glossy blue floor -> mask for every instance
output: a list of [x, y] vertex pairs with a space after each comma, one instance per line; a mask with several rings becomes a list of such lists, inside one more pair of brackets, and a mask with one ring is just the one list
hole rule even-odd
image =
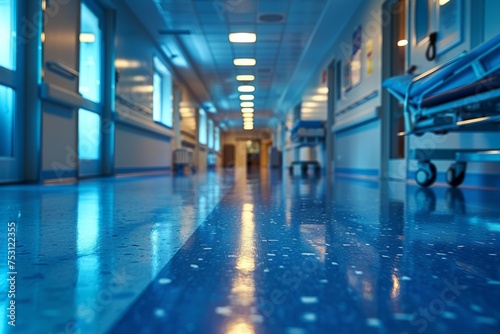
[[16, 269], [16, 328], [7, 325], [9, 287], [7, 261], [1, 261], [0, 332], [43, 333], [363, 333], [500, 333], [500, 191], [437, 187], [425, 189], [399, 182], [380, 182], [353, 179], [297, 178], [264, 171], [240, 176], [225, 172], [183, 177], [164, 176], [88, 180], [75, 185], [39, 186], [8, 186], [0, 188], [0, 212], [5, 224], [1, 231], [1, 253], [7, 258], [7, 222], [14, 221], [17, 226]]

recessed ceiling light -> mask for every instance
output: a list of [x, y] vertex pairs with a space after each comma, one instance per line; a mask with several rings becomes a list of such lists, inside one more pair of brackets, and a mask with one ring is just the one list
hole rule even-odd
[[318, 88], [317, 92], [319, 93], [317, 94], [328, 94], [329, 91], [328, 87], [322, 87]]
[[255, 76], [253, 75], [237, 75], [236, 78], [237, 81], [244, 81], [248, 82], [249, 81], [253, 81], [255, 80]]
[[234, 65], [237, 66], [255, 66], [256, 64], [256, 60], [253, 58], [237, 58], [233, 60]]
[[403, 47], [408, 45], [408, 40], [403, 39], [403, 40], [398, 41], [397, 44], [399, 47]]
[[315, 102], [303, 102], [301, 105], [302, 108], [306, 107], [311, 108], [319, 106], [319, 104]]
[[255, 97], [253, 96], [255, 95], [240, 95], [240, 100], [245, 101], [253, 101]]
[[311, 99], [314, 101], [322, 101], [320, 102], [328, 101], [328, 97], [324, 95], [315, 95], [314, 97], [313, 95]]
[[241, 102], [240, 106], [243, 108], [253, 108], [254, 106], [254, 102]]
[[255, 33], [230, 33], [229, 36], [229, 41], [233, 43], [252, 43], [256, 42], [256, 38], [257, 38]]
[[255, 91], [255, 87], [250, 85], [243, 85], [238, 87], [238, 91], [241, 92], [250, 93]]
[[253, 113], [254, 111], [254, 109], [252, 108], [242, 108], [241, 111], [243, 113]]

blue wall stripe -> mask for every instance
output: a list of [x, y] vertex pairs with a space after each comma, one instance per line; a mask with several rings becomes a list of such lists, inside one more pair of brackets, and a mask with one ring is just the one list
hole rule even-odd
[[351, 174], [360, 175], [375, 176], [379, 176], [379, 172], [378, 169], [363, 169], [345, 168], [336, 168], [335, 171], [336, 174]]
[[43, 171], [42, 172], [42, 180], [50, 180], [59, 179], [76, 178], [77, 176], [77, 171], [75, 170], [45, 170]]
[[160, 171], [167, 172], [171, 170], [171, 166], [166, 166], [164, 167], [134, 167], [116, 168], [116, 174], [129, 174], [134, 173], [153, 172]]

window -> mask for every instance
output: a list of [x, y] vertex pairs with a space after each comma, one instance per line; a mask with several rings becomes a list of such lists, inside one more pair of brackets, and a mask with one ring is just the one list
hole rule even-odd
[[166, 66], [156, 57], [154, 59], [154, 66], [155, 72], [153, 76], [153, 120], [169, 127], [173, 127], [173, 88], [172, 75]]
[[221, 147], [220, 140], [220, 129], [219, 127], [215, 127], [214, 136], [214, 150], [218, 152], [220, 151], [220, 145]]
[[12, 157], [13, 155], [14, 116], [15, 102], [15, 94], [14, 90], [8, 87], [4, 86], [0, 86], [0, 157]]
[[208, 121], [208, 147], [209, 149], [213, 149], [214, 147], [214, 124], [212, 120], [210, 118]]
[[0, 66], [11, 70], [15, 70], [16, 64], [15, 65], [16, 53], [16, 1], [12, 0], [0, 0], [0, 43], [2, 50], [0, 53]]
[[79, 132], [78, 146], [79, 160], [98, 160], [100, 157], [100, 116], [96, 113], [86, 110], [80, 108], [78, 115]]
[[161, 122], [162, 118], [162, 94], [161, 89], [163, 82], [162, 76], [159, 73], [155, 72], [153, 76], [153, 85], [154, 89], [153, 90], [153, 120], [157, 122]]
[[203, 109], [199, 109], [199, 120], [198, 124], [199, 138], [199, 143], [203, 145], [207, 145], [207, 117], [206, 113]]
[[84, 98], [96, 103], [101, 102], [101, 83], [102, 69], [101, 65], [102, 59], [102, 35], [99, 23], [99, 19], [86, 5], [82, 4], [81, 7], [81, 22], [80, 45], [80, 66], [79, 70], [80, 74], [80, 83], [79, 92]]

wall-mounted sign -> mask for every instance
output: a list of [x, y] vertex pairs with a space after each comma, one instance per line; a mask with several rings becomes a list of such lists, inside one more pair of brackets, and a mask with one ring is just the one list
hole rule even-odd
[[362, 47], [362, 27], [358, 26], [355, 30], [353, 34], [353, 52], [351, 62], [351, 88], [358, 85], [361, 81], [362, 59], [361, 55]]
[[371, 75], [373, 72], [373, 39], [371, 39], [366, 42], [366, 57], [367, 75]]
[[447, 51], [451, 48], [461, 43], [462, 39], [464, 23], [463, 22], [463, 15], [462, 11], [463, 5], [463, 0], [451, 0], [447, 1], [436, 1], [437, 25], [438, 38], [437, 51], [439, 55]]

